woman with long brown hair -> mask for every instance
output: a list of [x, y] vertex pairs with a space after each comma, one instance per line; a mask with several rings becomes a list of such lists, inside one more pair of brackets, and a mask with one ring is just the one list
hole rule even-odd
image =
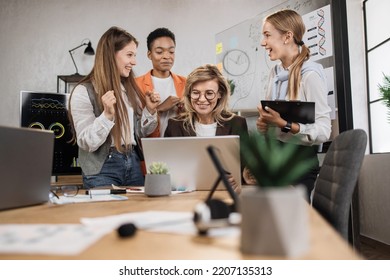
[[158, 126], [156, 108], [160, 102], [159, 94], [153, 93], [144, 96], [137, 87], [132, 69], [136, 64], [136, 57], [138, 42], [133, 36], [123, 29], [116, 27], [111, 27], [101, 37], [97, 46], [95, 61], [92, 71], [76, 86], [72, 92], [69, 103], [71, 124], [74, 132], [74, 139], [79, 147], [79, 163], [82, 169], [84, 187], [89, 188], [100, 186], [109, 186], [113, 184], [121, 186], [134, 185], [143, 185], [144, 179], [140, 163], [141, 155], [137, 139], [151, 134]]

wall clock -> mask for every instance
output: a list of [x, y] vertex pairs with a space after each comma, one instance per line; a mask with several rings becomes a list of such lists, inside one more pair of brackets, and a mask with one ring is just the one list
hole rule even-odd
[[223, 67], [226, 72], [230, 75], [235, 76], [240, 76], [244, 74], [248, 71], [250, 63], [249, 56], [244, 51], [237, 49], [232, 49], [234, 50], [230, 50], [224, 55], [223, 60]]

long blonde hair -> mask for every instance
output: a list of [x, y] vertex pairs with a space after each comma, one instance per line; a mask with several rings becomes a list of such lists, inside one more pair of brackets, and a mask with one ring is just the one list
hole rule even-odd
[[285, 10], [281, 10], [270, 15], [265, 18], [265, 21], [269, 23], [277, 29], [281, 34], [285, 34], [289, 31], [293, 32], [293, 36], [294, 41], [300, 48], [300, 52], [294, 61], [289, 70], [288, 91], [288, 96], [290, 100], [297, 99], [301, 78], [301, 71], [303, 63], [310, 58], [310, 49], [306, 46], [302, 40], [306, 29], [302, 17], [298, 13], [293, 10]]
[[182, 114], [180, 114], [179, 118], [184, 119], [184, 125], [186, 129], [191, 129], [195, 132], [195, 126], [194, 122], [198, 120], [197, 112], [196, 112], [191, 103], [191, 93], [194, 85], [199, 82], [214, 80], [218, 83], [218, 91], [221, 97], [219, 98], [215, 107], [212, 112], [213, 119], [220, 125], [222, 121], [230, 120], [235, 116], [230, 110], [228, 106], [230, 96], [231, 92], [230, 87], [227, 81], [215, 65], [207, 64], [206, 65], [200, 66], [195, 69], [189, 74], [187, 78], [183, 96], [184, 100], [184, 104], [185, 110]]
[[[128, 32], [118, 27], [111, 27], [103, 34], [99, 41], [97, 46], [94, 65], [91, 71], [79, 84], [86, 83], [92, 83], [96, 93], [96, 101], [102, 112], [103, 110], [103, 105], [100, 98], [108, 91], [113, 90], [116, 98], [115, 124], [111, 131], [115, 146], [118, 151], [124, 151], [121, 140], [124, 139], [126, 144], [131, 138], [130, 131], [130, 124], [125, 102], [122, 97], [121, 83], [124, 87], [128, 98], [134, 111], [134, 114], [141, 115], [142, 109], [145, 105], [145, 99], [136, 84], [133, 72], [130, 73], [129, 77], [125, 78], [121, 76], [116, 63], [115, 54], [133, 41], [138, 47], [138, 41]], [[69, 113], [73, 134], [73, 141], [77, 140], [76, 139], [73, 121], [70, 113]], [[136, 133], [136, 128], [133, 129]], [[71, 111], [69, 105], [69, 112]]]

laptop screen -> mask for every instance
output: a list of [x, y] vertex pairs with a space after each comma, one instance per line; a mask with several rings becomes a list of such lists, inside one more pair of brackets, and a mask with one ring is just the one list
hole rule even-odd
[[[201, 137], [180, 137], [158, 138], [141, 138], [144, 153], [146, 168], [153, 162], [165, 162], [169, 169], [169, 174], [171, 174], [171, 182], [174, 188], [183, 187], [187, 189], [200, 190], [210, 190], [219, 176], [219, 175], [206, 149], [211, 145], [217, 147], [223, 155], [225, 167], [232, 175], [239, 185], [241, 182], [240, 151], [239, 136], [235, 135], [229, 136]], [[218, 189], [224, 189], [223, 183], [219, 183]]]
[[32, 205], [47, 202], [50, 188], [52, 161], [53, 161], [54, 133], [51, 131], [46, 131], [29, 128], [17, 128], [0, 126], [0, 177], [2, 181], [0, 185], [0, 210]]

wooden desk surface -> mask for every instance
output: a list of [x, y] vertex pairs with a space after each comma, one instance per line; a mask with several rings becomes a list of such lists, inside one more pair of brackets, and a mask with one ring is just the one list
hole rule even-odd
[[[276, 257], [243, 255], [239, 249], [240, 242], [239, 237], [214, 238], [162, 233], [155, 233], [139, 230], [134, 237], [123, 239], [119, 238], [116, 231], [112, 231], [97, 242], [78, 255], [72, 256], [42, 255], [10, 254], [0, 254], [0, 259], [89, 259], [93, 260], [102, 259], [134, 259], [143, 260], [154, 259], [177, 260], [200, 259], [198, 260], [217, 259], [276, 259]], [[160, 211], [193, 211], [195, 205], [205, 198], [209, 192], [196, 191], [198, 192], [174, 195], [167, 197], [149, 198], [141, 194], [135, 194], [129, 195], [129, 200], [123, 201], [118, 201], [54, 205], [49, 203], [42, 205], [4, 211], [0, 211], [0, 223], [28, 224], [33, 223], [45, 223], [49, 224], [64, 223], [80, 223], [80, 217], [97, 217], [134, 212], [153, 210]], [[321, 259], [330, 260], [347, 259], [352, 260], [361, 258], [335, 231], [316, 211], [310, 208], [309, 212], [310, 226], [310, 251], [300, 259]], [[218, 191], [214, 197], [222, 196], [226, 197], [226, 192]]]

